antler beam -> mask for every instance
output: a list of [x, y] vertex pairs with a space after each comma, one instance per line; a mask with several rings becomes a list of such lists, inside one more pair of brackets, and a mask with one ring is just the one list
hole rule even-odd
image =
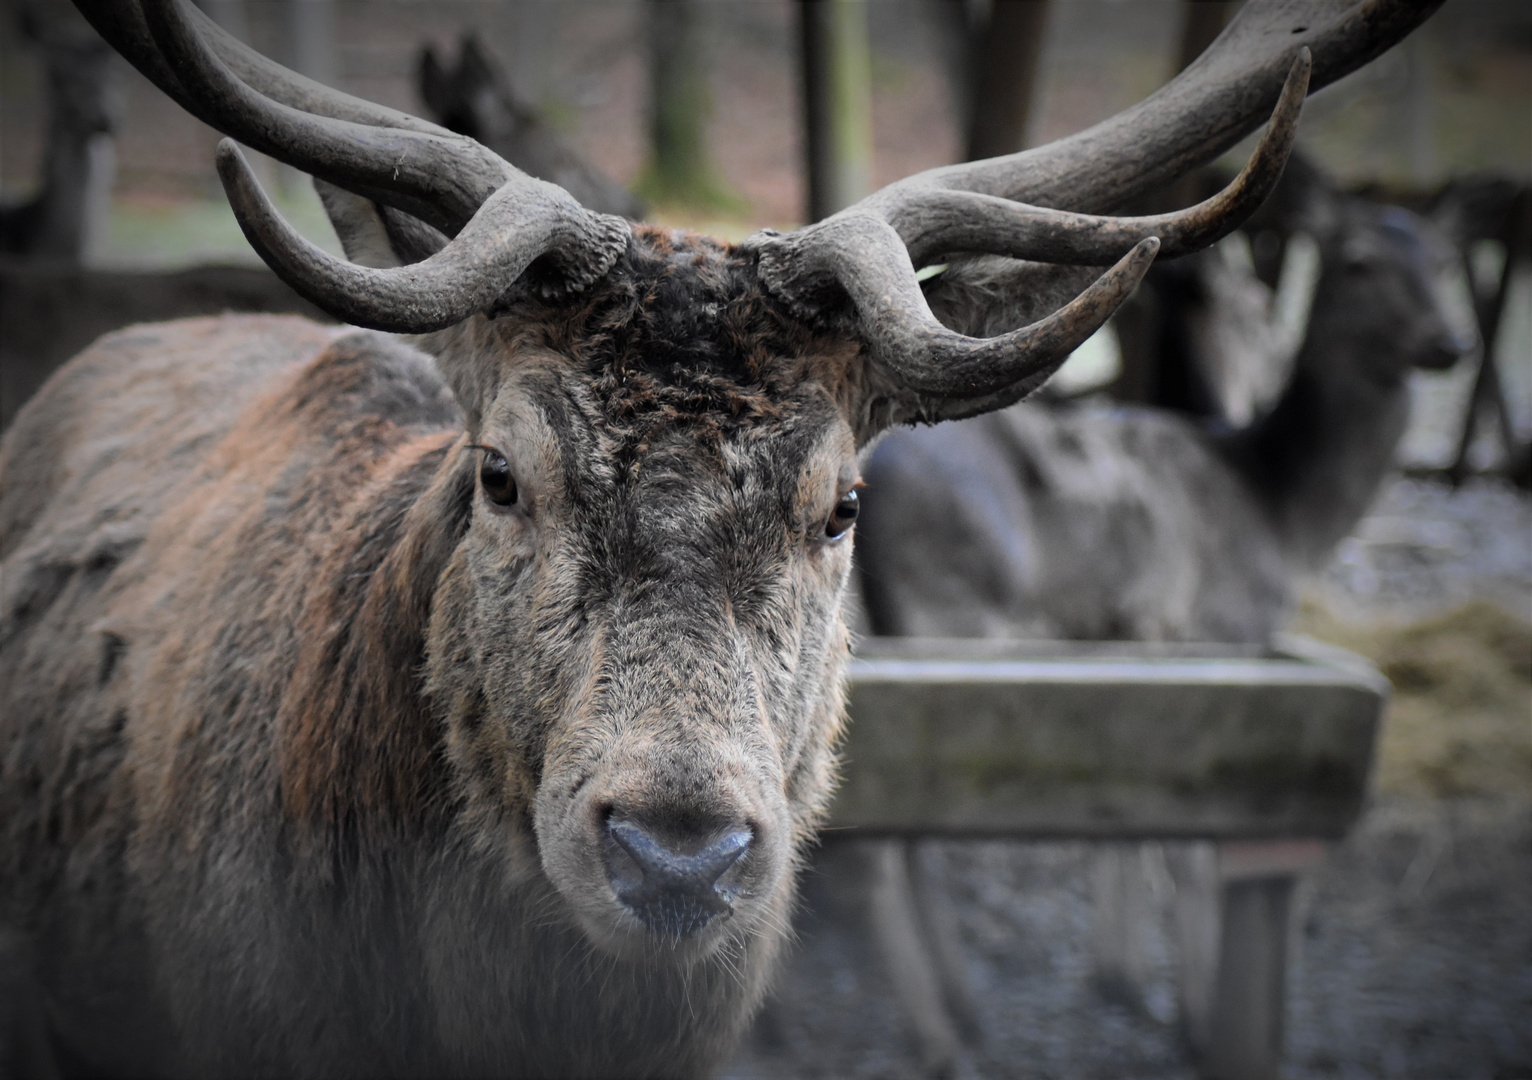
[[[764, 231], [746, 241], [768, 288], [808, 315], [850, 297], [875, 363], [919, 397], [947, 395], [972, 404], [1042, 380], [1130, 292], [1158, 249], [1173, 255], [1209, 244], [1240, 224], [1273, 187], [1292, 144], [1298, 111], [1307, 88], [1339, 77], [1394, 44], [1441, 4], [1435, 0], [1251, 0], [1206, 54], [1150, 99], [1085, 132], [1022, 154], [928, 171], [885, 188], [836, 216], [787, 236]], [[251, 51], [180, 0], [75, 0], [105, 38], [189, 111], [242, 142], [353, 193], [434, 226], [455, 239], [419, 263], [377, 270], [337, 261], [304, 241], [279, 219], [231, 144], [220, 149], [220, 171], [247, 237], [283, 277], [340, 318], [402, 332], [433, 330], [500, 303], [529, 264], [546, 254], [567, 288], [579, 289], [607, 271], [627, 244], [627, 223], [588, 212], [560, 189], [531, 179], [471, 139], [312, 83]], [[993, 254], [1087, 267], [1118, 262], [1079, 298], [1038, 323], [995, 338], [969, 338], [944, 328], [932, 315], [916, 280], [914, 267], [948, 254]], [[1099, 212], [1215, 156], [1245, 134], [1275, 105], [1271, 126], [1241, 176], [1217, 197], [1175, 214], [1136, 218], [1102, 217]]]
[[976, 191], [943, 189], [913, 191], [891, 214], [891, 222], [905, 240], [913, 263], [919, 267], [948, 252], [994, 254], [1069, 265], [1106, 265], [1149, 236], [1161, 238], [1160, 257], [1175, 257], [1206, 248], [1246, 219], [1272, 194], [1295, 140], [1298, 118], [1308, 85], [1311, 64], [1307, 49], [1301, 50], [1287, 78], [1270, 123], [1244, 169], [1224, 190], [1194, 207], [1168, 214], [1138, 217], [1116, 217], [1081, 214], [1025, 204]]
[[450, 327], [478, 312], [494, 309], [535, 259], [548, 252], [559, 252], [563, 277], [589, 283], [606, 273], [616, 253], [626, 245], [627, 223], [611, 216], [568, 212], [573, 200], [557, 185], [525, 177], [496, 190], [454, 239], [426, 260], [395, 268], [372, 268], [338, 260], [309, 242], [282, 219], [257, 182], [236, 144], [227, 138], [220, 143], [216, 162], [233, 210], [249, 242], [278, 275], [341, 320], [360, 326], [392, 332], [423, 333]]
[[[789, 235], [758, 234], [746, 242], [758, 252], [763, 280], [783, 297], [803, 308], [827, 303], [838, 287], [851, 301], [875, 359], [915, 395], [965, 400], [990, 397], [1018, 383], [1038, 384], [1111, 315], [1147, 271], [1162, 243], [1155, 231], [1165, 230], [1180, 253], [1212, 243], [1239, 225], [1271, 192], [1291, 149], [1310, 70], [1309, 52], [1304, 48], [1292, 64], [1270, 126], [1245, 169], [1223, 192], [1199, 205], [1174, 214], [1137, 218], [1105, 218], [1030, 206], [979, 192], [905, 183], [879, 193], [819, 223]], [[915, 274], [916, 265], [946, 252], [977, 252], [1079, 265], [1120, 261], [1071, 303], [1036, 323], [994, 338], [971, 338], [945, 328], [929, 310]]]

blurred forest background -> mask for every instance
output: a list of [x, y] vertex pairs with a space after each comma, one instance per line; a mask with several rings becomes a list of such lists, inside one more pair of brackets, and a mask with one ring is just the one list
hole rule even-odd
[[[417, 88], [418, 53], [425, 43], [452, 57], [462, 31], [473, 29], [505, 69], [518, 96], [539, 111], [595, 166], [621, 183], [636, 184], [648, 164], [648, 4], [642, 0], [334, 0], [327, 32], [333, 42], [295, 43], [292, 10], [306, 0], [209, 0], [203, 6], [267, 54], [370, 100], [427, 115]], [[1532, 166], [1532, 8], [1518, 0], [1452, 0], [1402, 46], [1307, 103], [1299, 146], [1342, 180], [1429, 189], [1466, 170], [1501, 169], [1524, 175]], [[733, 235], [802, 223], [805, 211], [795, 5], [791, 0], [724, 0], [699, 5], [697, 39], [705, 64], [709, 151], [723, 185], [735, 196], [727, 213], [661, 203], [654, 216]], [[217, 137], [123, 64], [124, 105], [110, 227], [90, 257], [95, 264], [176, 265], [210, 256], [253, 260], [225, 209], [211, 161]], [[1056, 0], [1046, 18], [1027, 141], [1035, 145], [1088, 126], [1141, 99], [1175, 73], [1184, 17], [1184, 0]], [[953, 67], [958, 49], [947, 0], [871, 0], [870, 11], [874, 187], [962, 157], [964, 139]], [[37, 184], [46, 123], [45, 76], [36, 52], [10, 16], [0, 21], [0, 191], [9, 202]], [[32, 0], [46, 19], [67, 14], [67, 0]], [[291, 203], [307, 202], [306, 184], [278, 176]]]

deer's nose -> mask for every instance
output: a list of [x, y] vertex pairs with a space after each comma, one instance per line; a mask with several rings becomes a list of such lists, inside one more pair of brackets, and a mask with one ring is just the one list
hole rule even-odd
[[712, 918], [732, 913], [734, 891], [720, 880], [745, 854], [754, 838], [752, 830], [744, 826], [713, 831], [706, 840], [693, 844], [662, 838], [633, 819], [613, 816], [607, 819], [607, 874], [618, 900], [651, 929], [675, 937], [686, 937], [702, 929]]
[[1429, 339], [1421, 353], [1415, 360], [1415, 366], [1428, 370], [1444, 370], [1452, 367], [1463, 357], [1478, 349], [1478, 336], [1465, 330], [1452, 330], [1444, 329]]

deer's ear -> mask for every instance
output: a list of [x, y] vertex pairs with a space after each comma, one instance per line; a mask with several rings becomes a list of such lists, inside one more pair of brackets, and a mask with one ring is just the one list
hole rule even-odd
[[378, 205], [369, 200], [316, 178], [314, 186], [349, 261], [363, 266], [385, 268], [402, 266], [405, 261], [394, 249]]
[[422, 100], [429, 111], [440, 118], [451, 112], [454, 98], [451, 78], [433, 47], [427, 44], [420, 54], [417, 72], [417, 82]]
[[505, 356], [508, 344], [495, 320], [477, 313], [457, 325], [415, 338], [415, 345], [435, 358], [437, 367], [448, 383], [462, 411], [465, 427], [471, 437], [477, 437], [486, 410], [498, 392], [506, 374]]
[[923, 291], [934, 316], [950, 329], [974, 337], [991, 337], [1007, 333], [1044, 317], [1066, 305], [1100, 273], [1100, 268], [1067, 266], [986, 255], [957, 257], [924, 280]]
[[377, 268], [391, 268], [424, 260], [445, 246], [447, 238], [437, 230], [409, 214], [379, 204], [316, 178], [314, 185], [348, 260], [359, 265]]
[[[440, 232], [411, 216], [315, 178], [314, 186], [350, 262], [376, 268], [397, 267], [425, 259], [448, 242]], [[462, 410], [468, 431], [477, 432], [484, 408], [500, 377], [498, 366], [484, 358], [495, 355], [494, 349], [482, 347], [482, 338], [489, 331], [486, 319], [477, 315], [462, 324], [416, 338], [416, 344], [435, 357]]]
[[[922, 275], [922, 293], [934, 317], [949, 329], [970, 337], [993, 338], [1040, 320], [1068, 304], [1098, 276], [1101, 268], [1041, 263], [990, 255], [958, 256]], [[871, 365], [860, 403], [852, 408], [858, 449], [864, 449], [886, 430], [896, 425], [962, 418], [1005, 407], [1032, 393], [1065, 359], [1060, 356], [1052, 366], [988, 395], [944, 404], [941, 399], [910, 394], [897, 379]]]

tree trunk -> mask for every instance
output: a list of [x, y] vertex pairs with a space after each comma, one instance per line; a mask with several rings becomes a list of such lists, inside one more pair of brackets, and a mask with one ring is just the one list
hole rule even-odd
[[988, 22], [975, 34], [972, 46], [972, 98], [968, 115], [967, 158], [972, 161], [1014, 153], [1025, 149], [1049, 0], [994, 0]]
[[866, 0], [800, 0], [808, 198], [807, 219], [815, 222], [851, 204], [870, 192], [872, 167], [871, 69]]
[[1184, 70], [1218, 37], [1238, 6], [1237, 0], [1185, 0], [1185, 19], [1176, 71]]
[[702, 6], [693, 0], [649, 0], [650, 63], [650, 119], [651, 161], [639, 186], [642, 195], [651, 202], [716, 210], [738, 210], [740, 199], [728, 191], [714, 171], [708, 148], [706, 128], [711, 106], [707, 85]]
[[325, 85], [338, 88], [340, 84], [340, 72], [337, 48], [336, 25], [336, 5], [334, 0], [288, 0], [288, 14], [287, 23], [292, 65], [297, 72]]

